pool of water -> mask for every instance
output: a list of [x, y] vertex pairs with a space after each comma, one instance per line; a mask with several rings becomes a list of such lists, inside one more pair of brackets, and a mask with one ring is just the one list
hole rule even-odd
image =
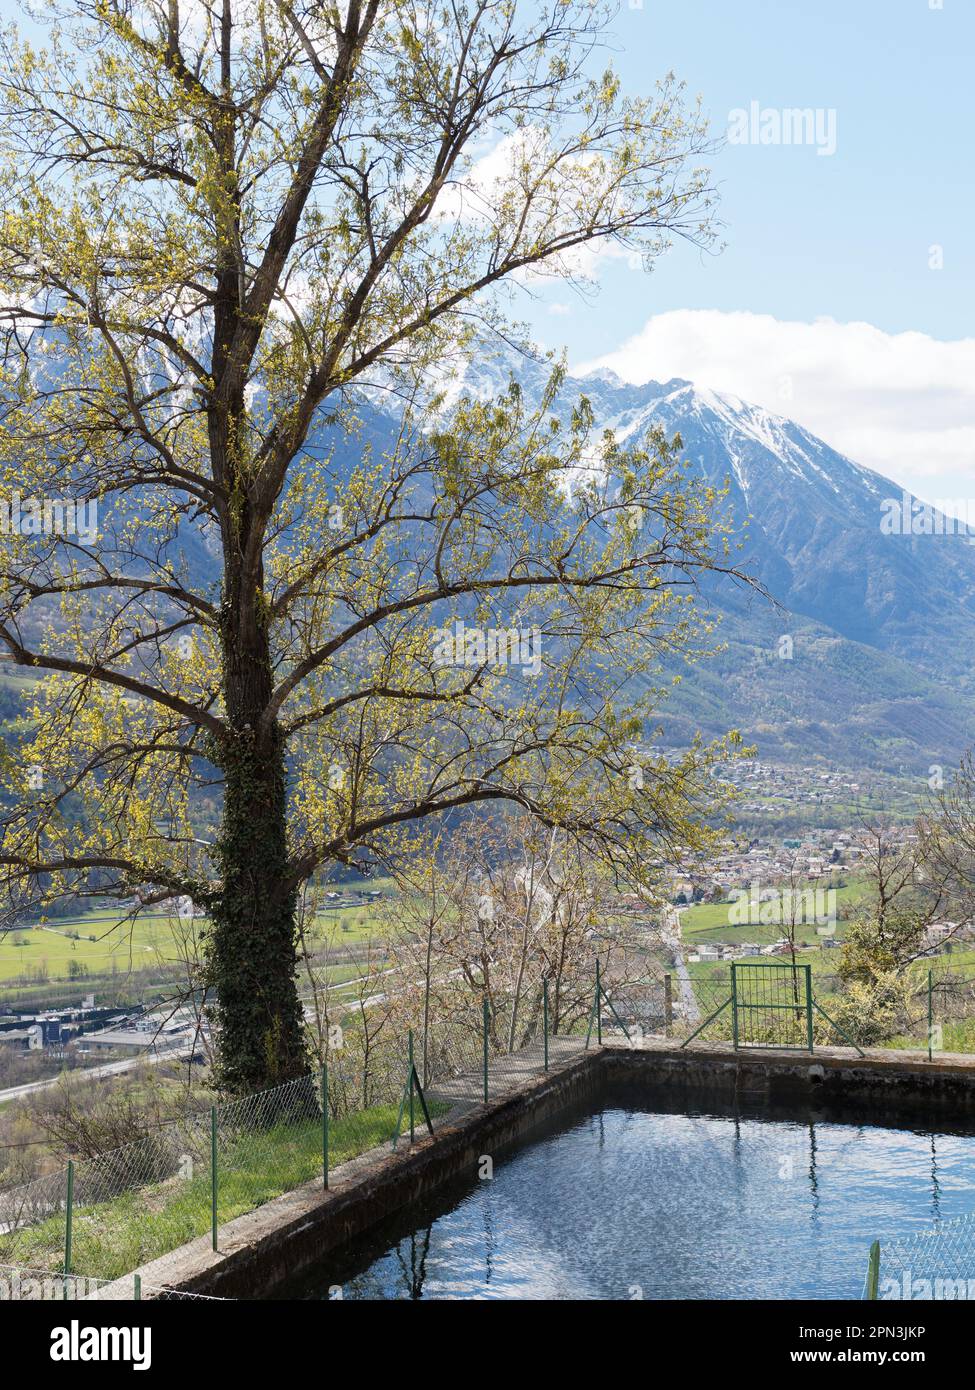
[[603, 1108], [494, 1161], [494, 1176], [442, 1191], [436, 1204], [383, 1227], [286, 1293], [290, 1297], [360, 1299], [859, 1299], [871, 1240], [904, 1236], [975, 1208], [975, 1139], [969, 1135], [833, 1123], [815, 1117], [798, 1121], [709, 1113], [663, 1113], [627, 1103]]

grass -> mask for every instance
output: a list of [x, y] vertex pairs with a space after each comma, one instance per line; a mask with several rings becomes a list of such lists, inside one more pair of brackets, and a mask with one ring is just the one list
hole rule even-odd
[[[942, 1026], [941, 1046], [934, 1050], [935, 1059], [942, 1052], [948, 1052], [970, 1054], [975, 1052], [975, 1020], [969, 1019], [947, 1023]], [[890, 1049], [916, 1051], [926, 1051], [928, 1044], [926, 1028], [926, 1021], [922, 1021], [915, 1033], [898, 1035], [885, 1041], [882, 1046]]]
[[[86, 979], [135, 971], [180, 964], [175, 922], [166, 914], [146, 914], [133, 921], [122, 921], [118, 908], [95, 907], [75, 917], [50, 920], [0, 935], [0, 983], [13, 983], [32, 972], [34, 979], [25, 987], [34, 989], [42, 982], [70, 981], [84, 989]], [[306, 945], [313, 954], [328, 942], [337, 948], [358, 944], [385, 931], [378, 904], [372, 903], [354, 907], [321, 910], [306, 934]], [[373, 887], [388, 894], [392, 891], [391, 880], [377, 880]], [[205, 926], [205, 919], [197, 919], [197, 927]]]
[[31, 972], [45, 972], [48, 980], [70, 979], [72, 963], [81, 974], [74, 977], [75, 982], [83, 986], [85, 976], [143, 969], [156, 964], [177, 962], [176, 944], [169, 918], [157, 915], [119, 926], [117, 911], [97, 910], [72, 919], [61, 919], [5, 933], [0, 939], [0, 981], [13, 981]]
[[[731, 944], [737, 941], [747, 941], [762, 945], [774, 943], [785, 934], [781, 923], [732, 925], [728, 918], [734, 904], [722, 902], [703, 904], [685, 909], [681, 913], [681, 933], [687, 949], [692, 950], [696, 944], [719, 941]], [[838, 916], [836, 939], [842, 939], [845, 927], [843, 915], [861, 901], [868, 891], [867, 882], [854, 880], [835, 890]], [[817, 929], [814, 924], [800, 924], [797, 929], [797, 936], [812, 938]], [[816, 888], [816, 883], [802, 884], [797, 891]], [[820, 883], [819, 888], [830, 887]]]
[[[192, 1177], [176, 1176], [127, 1191], [112, 1200], [75, 1208], [72, 1226], [72, 1269], [94, 1279], [114, 1279], [211, 1231], [211, 1186], [208, 1160], [194, 1165]], [[322, 1175], [322, 1124], [318, 1117], [292, 1124], [283, 1124], [238, 1135], [222, 1144], [218, 1153], [217, 1218], [221, 1225]], [[380, 1105], [329, 1123], [330, 1168], [392, 1139], [399, 1105]], [[64, 1257], [65, 1217], [61, 1214], [15, 1232], [13, 1256], [18, 1264], [47, 1269], [61, 1269]], [[441, 1115], [449, 1108], [445, 1103], [430, 1101], [431, 1115]]]
[[336, 947], [363, 942], [371, 937], [377, 937], [386, 934], [386, 927], [380, 915], [381, 904], [367, 904], [362, 906], [337, 909], [326, 909], [319, 912], [311, 932], [307, 934], [307, 943], [312, 949], [328, 940]]
[[[813, 976], [831, 976], [836, 974], [838, 963], [839, 951], [812, 948], [795, 952], [798, 965], [811, 965]], [[730, 961], [713, 961], [687, 962], [687, 968], [692, 980], [706, 980], [715, 976], [726, 980], [730, 978]], [[736, 957], [734, 964], [792, 965], [791, 955]]]

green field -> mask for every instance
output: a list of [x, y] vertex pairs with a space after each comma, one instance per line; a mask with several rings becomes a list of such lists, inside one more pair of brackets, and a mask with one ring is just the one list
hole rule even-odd
[[[38, 926], [11, 931], [0, 936], [0, 983], [12, 983], [28, 976], [34, 980], [62, 981], [72, 979], [82, 985], [85, 978], [143, 971], [180, 964], [178, 924], [166, 914], [144, 914], [134, 921], [121, 920], [118, 909], [99, 907], [75, 917], [47, 921]], [[338, 948], [358, 944], [384, 931], [379, 904], [364, 905], [320, 911], [305, 941], [313, 955], [328, 942]], [[393, 889], [390, 880], [376, 881], [374, 888], [387, 894]], [[197, 927], [205, 925], [204, 919], [197, 919]]]
[[158, 915], [144, 917], [135, 923], [119, 923], [117, 911], [97, 910], [73, 919], [60, 919], [36, 927], [8, 932], [0, 939], [0, 981], [12, 981], [30, 972], [45, 971], [50, 980], [62, 980], [72, 977], [72, 962], [76, 969], [90, 975], [131, 972], [178, 960], [171, 924], [167, 917]]
[[[786, 934], [780, 923], [733, 925], [728, 920], [733, 906], [726, 902], [704, 904], [684, 909], [681, 913], [681, 932], [687, 951], [693, 951], [696, 945], [712, 942], [723, 942], [729, 944], [747, 941], [762, 945], [772, 944]], [[854, 880], [836, 889], [836, 903], [838, 916], [836, 938], [842, 940], [845, 930], [845, 918], [869, 891], [866, 881]], [[797, 925], [797, 940], [815, 945], [817, 938], [816, 925], [811, 923]], [[801, 886], [811, 888], [811, 884]]]

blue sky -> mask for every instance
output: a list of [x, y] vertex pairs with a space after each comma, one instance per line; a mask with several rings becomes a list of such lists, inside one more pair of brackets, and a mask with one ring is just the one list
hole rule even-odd
[[[944, 10], [930, 10], [926, 0], [643, 0], [643, 10], [630, 10], [624, 0], [613, 27], [618, 42], [614, 60], [630, 92], [647, 92], [656, 76], [672, 68], [704, 102], [716, 134], [724, 135], [730, 111], [757, 99], [763, 106], [835, 108], [837, 152], [824, 158], [808, 147], [728, 145], [714, 161], [728, 248], [718, 257], [703, 257], [692, 248], [678, 247], [634, 293], [633, 274], [620, 264], [607, 267], [597, 312], [560, 326], [572, 353], [606, 351], [639, 328], [650, 313], [689, 308], [762, 311], [783, 319], [864, 320], [890, 333], [916, 329], [946, 340], [972, 332], [975, 288], [975, 7], [971, 0], [944, 0]], [[928, 247], [944, 246], [944, 270], [928, 269]]]
[[[830, 443], [917, 494], [957, 511], [975, 492], [975, 2], [961, 0], [841, 0], [643, 0], [642, 9], [620, 0], [614, 60], [629, 91], [648, 92], [656, 76], [671, 69], [702, 97], [716, 137], [727, 136], [730, 112], [756, 101], [764, 108], [810, 107], [836, 111], [836, 152], [823, 157], [811, 146], [726, 144], [711, 163], [720, 191], [726, 250], [714, 257], [678, 243], [648, 277], [617, 259], [600, 263], [601, 292], [591, 305], [557, 285], [529, 313], [534, 332], [546, 348], [566, 347], [572, 367], [610, 366], [632, 382], [681, 376], [743, 397], [798, 420]], [[941, 247], [942, 269], [930, 268], [934, 247]]]

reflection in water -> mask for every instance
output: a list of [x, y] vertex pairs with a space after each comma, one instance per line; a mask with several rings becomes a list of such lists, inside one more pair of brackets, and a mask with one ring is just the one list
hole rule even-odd
[[421, 1231], [413, 1232], [405, 1241], [401, 1241], [392, 1252], [400, 1267], [403, 1278], [403, 1286], [410, 1291], [404, 1296], [417, 1300], [422, 1298], [425, 1274], [425, 1265], [432, 1235], [432, 1226], [428, 1226]]
[[810, 1120], [808, 1124], [809, 1154], [808, 1170], [811, 1204], [811, 1220], [818, 1226], [820, 1214], [820, 1208], [817, 1169], [817, 1148], [815, 1123]]
[[932, 1218], [935, 1222], [941, 1219], [940, 1190], [938, 1173], [937, 1136], [933, 1134], [930, 1137], [931, 1169]]
[[372, 1253], [316, 1279], [308, 1295], [321, 1298], [329, 1284], [341, 1283], [344, 1299], [386, 1299], [841, 1298], [860, 1297], [869, 1245], [876, 1237], [894, 1238], [973, 1209], [975, 1138], [805, 1120], [800, 1123], [610, 1108], [494, 1163], [494, 1179], [477, 1182], [444, 1210], [430, 1211], [402, 1239], [392, 1235]]

